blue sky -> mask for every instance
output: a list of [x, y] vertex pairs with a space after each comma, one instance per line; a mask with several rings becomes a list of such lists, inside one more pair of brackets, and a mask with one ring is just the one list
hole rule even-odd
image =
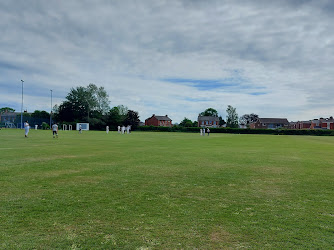
[[0, 2], [0, 28], [2, 35], [0, 42], [0, 107], [8, 106], [21, 111], [21, 79], [24, 79], [24, 108], [31, 112], [35, 109], [50, 111], [50, 89], [53, 89], [53, 104], [60, 104], [72, 87], [83, 86], [93, 83], [106, 89], [112, 106], [123, 105], [138, 112], [142, 121], [153, 115], [169, 115], [174, 122], [179, 122], [185, 117], [195, 120], [199, 113], [210, 107], [214, 108], [225, 118], [227, 105], [235, 107], [239, 116], [248, 113], [255, 113], [262, 117], [283, 117], [293, 121], [332, 116], [334, 112], [334, 73], [333, 69], [334, 61], [334, 2], [330, 0], [293, 0], [271, 1], [259, 0], [159, 1], [103, 1], [41, 1], [5, 0]]

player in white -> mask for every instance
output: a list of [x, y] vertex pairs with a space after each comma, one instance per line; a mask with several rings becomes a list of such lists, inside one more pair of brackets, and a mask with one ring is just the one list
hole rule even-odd
[[124, 124], [121, 128], [121, 133], [124, 134], [125, 128]]
[[79, 132], [81, 135], [82, 131], [82, 127], [80, 123], [79, 128]]
[[200, 128], [200, 134], [202, 137], [203, 133], [202, 128]]
[[106, 126], [106, 132], [108, 135], [109, 131], [109, 126]]
[[119, 125], [118, 127], [118, 133], [120, 133], [120, 131], [121, 127]]
[[127, 132], [128, 135], [130, 132], [130, 126], [129, 124], [126, 128]]
[[53, 136], [54, 139], [56, 135], [57, 139], [58, 137], [58, 126], [55, 122], [52, 126]]
[[29, 129], [29, 127], [30, 129], [29, 124], [27, 120], [24, 124], [25, 133], [25, 137], [28, 137]]

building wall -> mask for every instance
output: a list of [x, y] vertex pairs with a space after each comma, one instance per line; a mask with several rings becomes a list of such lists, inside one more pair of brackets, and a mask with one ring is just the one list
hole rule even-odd
[[168, 120], [159, 120], [155, 117], [154, 116], [145, 120], [145, 125], [148, 126], [158, 126], [171, 127], [172, 125], [172, 121]]
[[263, 124], [259, 122], [261, 121], [256, 121], [255, 123], [251, 123], [250, 126], [250, 128], [255, 129], [263, 129], [261, 128], [265, 129], [268, 127], [264, 126], [263, 125]]
[[159, 126], [158, 121], [159, 120], [155, 117], [152, 117], [145, 120], [145, 125], [148, 126]]
[[198, 127], [210, 126], [214, 127], [218, 127], [219, 125], [219, 121], [218, 121], [202, 120], [200, 121], [198, 121]]
[[261, 123], [259, 120], [254, 123], [250, 124], [250, 128], [255, 129], [275, 129], [280, 127], [282, 128], [286, 128], [286, 125], [277, 123]]
[[158, 126], [160, 126], [171, 127], [172, 125], [171, 121], [167, 121], [159, 120], [158, 122]]
[[311, 123], [309, 122], [298, 122], [294, 125], [293, 129], [310, 129], [311, 127]]
[[311, 129], [327, 129], [334, 130], [334, 122], [332, 120], [328, 121], [314, 120], [313, 120], [311, 124]]
[[310, 123], [303, 123], [302, 125], [302, 129], [309, 129], [311, 125]]

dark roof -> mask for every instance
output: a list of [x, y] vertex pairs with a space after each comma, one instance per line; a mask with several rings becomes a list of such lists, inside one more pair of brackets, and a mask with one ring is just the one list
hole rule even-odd
[[270, 123], [268, 124], [272, 123], [279, 124], [284, 124], [288, 125], [289, 123], [287, 119], [285, 118], [260, 118], [258, 119], [260, 123]]
[[323, 118], [325, 119], [321, 119], [319, 120], [323, 123], [331, 122], [334, 122], [334, 120], [330, 118]]
[[167, 115], [163, 116], [161, 116], [151, 115], [153, 116], [145, 120], [151, 119], [150, 118], [154, 117], [158, 120], [167, 121], [172, 121]]
[[219, 121], [219, 118], [218, 117], [210, 116], [198, 116], [198, 121]]

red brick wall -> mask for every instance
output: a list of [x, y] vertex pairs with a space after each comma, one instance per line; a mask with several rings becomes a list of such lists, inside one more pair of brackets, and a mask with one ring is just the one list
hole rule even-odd
[[145, 120], [145, 125], [148, 126], [152, 125], [153, 126], [159, 126], [158, 123], [158, 119], [156, 117], [152, 117]]
[[303, 127], [305, 129], [309, 129], [311, 125], [312, 124], [305, 124], [304, 122]]
[[255, 123], [250, 124], [250, 128], [259, 129], [263, 128], [267, 128], [267, 126], [263, 126], [261, 122], [260, 124], [260, 121], [256, 121]]
[[159, 127], [160, 126], [164, 126], [171, 127], [172, 125], [171, 121], [165, 121], [161, 120], [159, 121], [158, 122]]
[[159, 120], [155, 117], [152, 117], [145, 120], [145, 125], [148, 126], [165, 126], [170, 127], [172, 126], [172, 122], [170, 121]]

